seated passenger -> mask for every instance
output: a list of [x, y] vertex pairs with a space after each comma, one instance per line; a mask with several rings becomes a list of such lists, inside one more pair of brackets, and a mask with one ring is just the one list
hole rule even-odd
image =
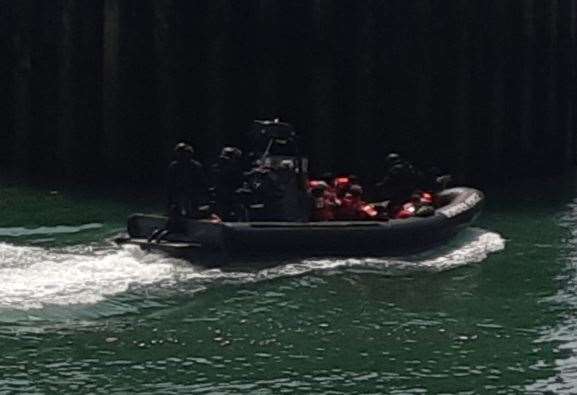
[[334, 179], [333, 183], [335, 194], [338, 200], [339, 199], [343, 199], [349, 191], [351, 185], [350, 181], [348, 177], [338, 177]]
[[313, 180], [309, 182], [309, 188], [312, 199], [311, 221], [330, 221], [335, 219], [334, 212], [336, 204], [334, 193], [329, 185], [324, 180]]
[[432, 193], [426, 192], [421, 192], [419, 200], [419, 206], [414, 216], [421, 217], [425, 217], [433, 215], [435, 212], [434, 197]]
[[336, 196], [339, 200], [343, 198], [349, 193], [352, 186], [360, 186], [359, 178], [355, 175], [350, 175], [348, 176], [344, 176], [335, 178], [333, 183]]
[[395, 214], [395, 218], [400, 219], [404, 219], [416, 216], [419, 217], [425, 217], [430, 216], [434, 214], [433, 198], [431, 194], [418, 192], [412, 195], [410, 201], [403, 204], [400, 209]]
[[378, 212], [374, 206], [363, 201], [362, 197], [363, 193], [362, 187], [358, 185], [351, 185], [349, 191], [342, 200], [340, 206], [336, 208], [335, 213], [336, 220], [368, 220], [377, 219], [378, 215]]
[[309, 181], [309, 192], [312, 192], [313, 188], [317, 187], [321, 187], [323, 191], [324, 197], [333, 208], [341, 203], [337, 197], [335, 188], [332, 186], [334, 181], [332, 177], [328, 178], [328, 182], [326, 177], [322, 177], [318, 180], [313, 180]]

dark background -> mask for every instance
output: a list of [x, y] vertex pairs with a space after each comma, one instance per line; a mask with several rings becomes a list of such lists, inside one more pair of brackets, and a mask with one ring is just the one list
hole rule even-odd
[[383, 155], [392, 150], [405, 154], [421, 166], [438, 165], [460, 176], [464, 182], [507, 181], [514, 177], [555, 174], [571, 169], [575, 162], [577, 1], [565, 0], [185, 0], [0, 0], [1, 53], [0, 166], [4, 173], [38, 179], [83, 182], [110, 181], [146, 185], [161, 181], [174, 144], [183, 138], [194, 144], [202, 160], [211, 161], [224, 143], [240, 144], [251, 120], [276, 117], [294, 124], [303, 136], [313, 171], [335, 170], [356, 172], [369, 179], [381, 175]]

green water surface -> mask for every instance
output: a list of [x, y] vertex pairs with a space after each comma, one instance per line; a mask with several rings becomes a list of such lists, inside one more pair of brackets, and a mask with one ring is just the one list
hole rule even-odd
[[[506, 248], [476, 262], [419, 271], [420, 258], [407, 265], [393, 260], [305, 261], [284, 262], [279, 268], [250, 271], [206, 270], [177, 261], [118, 248], [104, 240], [121, 230], [127, 213], [156, 206], [144, 199], [110, 199], [103, 193], [89, 196], [18, 187], [0, 189], [0, 361], [0, 393], [57, 393], [246, 394], [318, 393], [329, 394], [366, 393], [396, 394], [419, 393], [577, 393], [577, 319], [576, 267], [577, 205], [572, 204], [576, 191], [553, 182], [488, 192], [489, 204], [470, 236], [494, 232], [506, 240]], [[455, 256], [467, 242], [464, 238], [451, 244]]]

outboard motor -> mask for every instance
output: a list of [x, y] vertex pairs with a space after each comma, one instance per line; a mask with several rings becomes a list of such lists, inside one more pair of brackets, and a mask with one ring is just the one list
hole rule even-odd
[[251, 219], [271, 221], [307, 221], [310, 213], [310, 199], [307, 192], [308, 161], [300, 155], [297, 140], [297, 136], [292, 125], [277, 120], [270, 121], [255, 121], [249, 136], [252, 144], [253, 158], [256, 158], [254, 167], [249, 178], [251, 186], [264, 206], [257, 212], [251, 213]]

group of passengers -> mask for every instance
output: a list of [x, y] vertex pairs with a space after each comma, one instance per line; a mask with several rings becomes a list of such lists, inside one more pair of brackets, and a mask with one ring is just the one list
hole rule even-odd
[[309, 181], [311, 195], [314, 201], [311, 221], [352, 220], [375, 220], [402, 219], [416, 216], [423, 217], [434, 214], [436, 202], [435, 196], [441, 190], [445, 188], [450, 179], [449, 175], [440, 175], [440, 171], [435, 168], [426, 173], [421, 172], [410, 162], [395, 153], [390, 153], [386, 159], [385, 176], [374, 186], [373, 197], [377, 203], [367, 203], [364, 199], [363, 188], [355, 175], [334, 178], [331, 174], [326, 174], [318, 180]]
[[[187, 143], [178, 143], [175, 148], [175, 159], [169, 166], [167, 178], [169, 213], [174, 216], [221, 219], [227, 221], [246, 221], [255, 219], [270, 220], [277, 219], [265, 209], [273, 207], [289, 195], [293, 196], [293, 206], [302, 203], [306, 214], [299, 220], [310, 221], [332, 221], [375, 220], [382, 221], [419, 216], [428, 216], [434, 213], [436, 193], [444, 188], [450, 177], [441, 175], [437, 168], [423, 174], [409, 161], [394, 153], [387, 155], [383, 179], [372, 187], [371, 200], [379, 203], [366, 203], [364, 189], [355, 175], [335, 177], [328, 173], [314, 180], [300, 179], [291, 191], [286, 174], [292, 169], [290, 163], [285, 165], [287, 171], [272, 171], [266, 161], [255, 159], [249, 154], [245, 157], [240, 149], [235, 147], [224, 147], [216, 161], [206, 171], [201, 163], [194, 158], [194, 149]], [[259, 207], [262, 214], [255, 216], [252, 212]]]

